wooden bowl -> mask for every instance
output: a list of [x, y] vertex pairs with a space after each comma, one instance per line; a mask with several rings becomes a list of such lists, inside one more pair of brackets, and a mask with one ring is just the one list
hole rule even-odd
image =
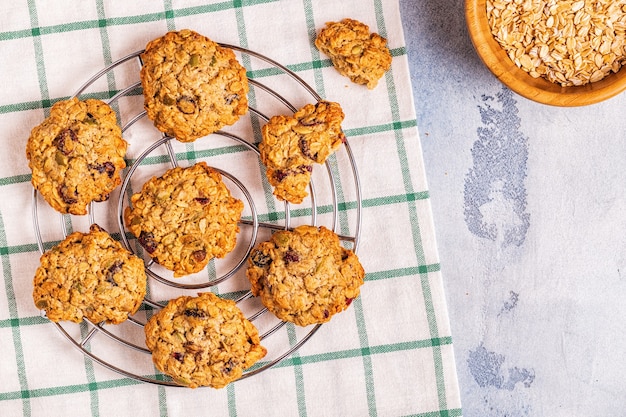
[[486, 0], [466, 0], [465, 7], [466, 21], [471, 40], [480, 58], [492, 73], [506, 86], [520, 95], [537, 102], [549, 105], [567, 107], [582, 106], [597, 103], [617, 95], [626, 89], [626, 70], [621, 70], [616, 73], [612, 73], [599, 81], [581, 86], [564, 87], [543, 78], [535, 78], [514, 64], [505, 51], [495, 39], [491, 33], [487, 17]]

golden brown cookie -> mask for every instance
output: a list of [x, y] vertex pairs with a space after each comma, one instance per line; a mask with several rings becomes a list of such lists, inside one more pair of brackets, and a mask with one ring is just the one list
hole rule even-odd
[[370, 89], [375, 88], [379, 80], [391, 66], [392, 57], [386, 45], [386, 39], [375, 33], [370, 34], [368, 26], [358, 21], [351, 19], [344, 19], [339, 22], [327, 22], [326, 27], [320, 31], [315, 41], [315, 45], [320, 51], [329, 56], [334, 66], [339, 73], [350, 78], [354, 83], [366, 85]]
[[121, 130], [117, 123], [116, 115], [109, 105], [99, 100], [89, 99], [83, 101], [73, 98], [55, 103], [50, 110], [50, 115], [39, 125], [32, 129], [26, 148], [26, 154], [32, 174], [31, 182], [41, 195], [56, 211], [84, 216], [87, 212], [87, 205], [93, 201], [106, 201], [111, 193], [121, 182], [120, 173], [126, 166], [124, 159], [128, 143], [121, 137]]
[[125, 209], [124, 217], [126, 226], [138, 239], [143, 248], [157, 263], [175, 272], [173, 276], [177, 277], [201, 271], [213, 257], [222, 258], [235, 247], [237, 234], [239, 230], [238, 224], [243, 208], [243, 202], [231, 196], [219, 172], [207, 166], [206, 162], [200, 162], [192, 166], [185, 168], [179, 167], [168, 170], [160, 177], [154, 177], [144, 184], [141, 191], [131, 197], [131, 206]]
[[259, 146], [261, 160], [265, 166], [268, 180], [274, 188], [274, 195], [281, 200], [299, 204], [308, 194], [306, 190], [310, 181], [313, 163], [322, 164], [346, 139], [341, 127], [344, 116], [341, 106], [337, 103], [325, 101], [321, 101], [315, 104], [307, 104], [292, 116], [274, 116], [262, 128], [262, 140]]
[[364, 280], [364, 271], [355, 253], [341, 246], [337, 235], [328, 228], [303, 225], [296, 228], [292, 231], [281, 231], [274, 233], [269, 241], [258, 244], [253, 250], [248, 260], [247, 276], [251, 283], [252, 294], [260, 297], [263, 304], [281, 320], [292, 322], [301, 326], [329, 321], [334, 314], [345, 310], [358, 295]]
[[148, 43], [145, 51], [141, 56], [143, 64], [140, 73], [147, 115], [159, 130], [183, 142], [190, 142], [216, 131], [226, 125], [233, 125], [248, 109], [247, 95], [249, 87], [245, 68], [238, 62], [234, 53], [231, 49], [221, 47], [210, 39], [191, 30], [170, 31], [163, 36]]
[[125, 249], [105, 231], [94, 223], [88, 233], [74, 232], [56, 246], [42, 255], [34, 279], [33, 299], [37, 308], [45, 310], [48, 318], [55, 322], [66, 320], [80, 322], [85, 318], [96, 324], [103, 321], [115, 324], [121, 323], [137, 311], [145, 295], [146, 289], [146, 277], [143, 261]]
[[182, 296], [169, 302], [167, 306], [150, 318], [145, 327], [146, 345], [152, 353], [153, 362], [158, 369], [171, 377], [179, 384], [193, 388], [201, 386], [210, 386], [214, 388], [221, 388], [241, 377], [244, 371], [266, 355], [266, 349], [261, 345], [258, 332], [254, 325], [246, 319], [234, 301], [223, 299], [212, 293], [202, 293], [197, 297]]

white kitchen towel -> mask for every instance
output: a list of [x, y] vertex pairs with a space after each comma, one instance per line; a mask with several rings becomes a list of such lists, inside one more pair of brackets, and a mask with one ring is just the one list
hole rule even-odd
[[[257, 416], [461, 416], [461, 409], [450, 327], [416, 120], [400, 13], [397, 0], [293, 0], [125, 2], [110, 0], [55, 2], [34, 0], [6, 3], [0, 16], [0, 72], [3, 82], [0, 106], [3, 155], [0, 167], [0, 254], [3, 282], [0, 299], [0, 416], [156, 416], [224, 415]], [[171, 166], [172, 156], [176, 164], [184, 166], [202, 160], [231, 176], [230, 185], [246, 202], [246, 218], [280, 226], [311, 222], [333, 226], [349, 246], [354, 246], [367, 274], [360, 295], [347, 310], [319, 328], [304, 345], [271, 367], [220, 389], [200, 388], [196, 390], [159, 384], [169, 379], [156, 372], [147, 353], [119, 344], [92, 325], [63, 324], [70, 341], [35, 308], [32, 299], [32, 280], [39, 261], [40, 244], [45, 251], [71, 231], [85, 231], [94, 220], [120, 239], [127, 235], [119, 229], [118, 202], [139, 189], [141, 182]], [[137, 86], [140, 61], [134, 57], [102, 74], [83, 90], [84, 83], [114, 62], [142, 50], [149, 41], [171, 30], [191, 29], [234, 49], [253, 83], [249, 97], [252, 111], [220, 136], [212, 135], [188, 145], [171, 141], [148, 152], [162, 137], [145, 117], [133, 122], [142, 109], [143, 99]], [[129, 143], [128, 166], [137, 166], [124, 195], [113, 192], [109, 201], [93, 204], [91, 216], [60, 216], [34, 195], [24, 149], [31, 129], [48, 115], [51, 104], [76, 94], [112, 102]], [[340, 103], [346, 115], [343, 126], [349, 144], [329, 160], [328, 168], [314, 167], [315, 199], [287, 209], [272, 197], [254, 150], [227, 135], [235, 135], [254, 145], [265, 117], [293, 110], [265, 91], [263, 85], [274, 89], [296, 109], [318, 97]], [[394, 60], [391, 68], [372, 91], [339, 74], [313, 44], [317, 32], [328, 22], [348, 17], [360, 20], [387, 39]], [[301, 340], [308, 330], [286, 325], [264, 339], [270, 352], [262, 367]], [[103, 328], [144, 348], [140, 326], [131, 324]], [[243, 291], [240, 269], [233, 277], [209, 290], [234, 298]], [[161, 300], [193, 290], [165, 287], [151, 278], [151, 297]], [[216, 260], [202, 275], [176, 281], [189, 284], [219, 275], [224, 266]], [[280, 64], [303, 80], [314, 94], [285, 74]], [[251, 225], [242, 224], [242, 241], [251, 234]], [[260, 60], [255, 53], [268, 57], [272, 62]], [[89, 358], [93, 354], [111, 366]], [[73, 343], [84, 344], [84, 354]], [[115, 94], [128, 88], [119, 100]]]

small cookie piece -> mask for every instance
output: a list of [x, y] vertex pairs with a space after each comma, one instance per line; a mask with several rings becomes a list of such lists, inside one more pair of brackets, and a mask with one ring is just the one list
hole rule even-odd
[[197, 297], [182, 296], [168, 302], [167, 306], [150, 318], [145, 327], [146, 345], [152, 353], [152, 358], [157, 369], [173, 378], [177, 383], [192, 388], [203, 386], [210, 386], [214, 388], [221, 388], [241, 377], [244, 371], [266, 355], [266, 350], [260, 343], [260, 339], [257, 329], [243, 314], [234, 301], [223, 299], [212, 293], [202, 293]]
[[124, 217], [126, 225], [149, 255], [158, 263], [168, 269], [174, 271], [174, 276], [178, 277], [197, 272], [203, 269], [211, 259], [223, 257], [235, 247], [239, 221], [243, 210], [243, 202], [233, 197], [223, 181], [220, 173], [203, 162], [186, 168], [178, 167], [168, 170], [160, 177], [154, 177], [144, 184], [141, 191], [131, 197], [131, 206], [125, 209]]
[[119, 324], [137, 311], [146, 293], [146, 276], [143, 261], [124, 248], [97, 224], [93, 224], [88, 233], [74, 232], [57, 245], [42, 255], [34, 279], [33, 299], [37, 308], [45, 310], [49, 320], [56, 322], [66, 320], [79, 323], [85, 318], [94, 323], [105, 322]]
[[141, 56], [143, 64], [140, 73], [144, 97], [144, 105], [148, 116], [159, 130], [183, 142], [190, 142], [214, 132], [226, 125], [232, 125], [249, 110], [247, 96], [249, 86], [245, 68], [238, 62], [234, 53], [231, 49], [221, 47], [210, 39], [191, 30], [170, 31], [164, 36], [148, 42], [145, 52]]
[[26, 148], [26, 155], [32, 174], [32, 184], [47, 202], [56, 210], [62, 213], [81, 215], [87, 214], [87, 205], [93, 201], [106, 201], [111, 193], [121, 182], [120, 173], [126, 166], [124, 158], [128, 144], [122, 137], [120, 128], [117, 123], [116, 115], [109, 105], [99, 100], [89, 99], [83, 101], [73, 98], [55, 103], [50, 110], [50, 115], [39, 125], [32, 129]]
[[315, 104], [308, 104], [296, 112], [292, 117], [279, 115], [273, 117], [262, 128], [262, 140], [259, 146], [261, 160], [266, 167], [266, 175], [270, 183], [274, 188], [274, 195], [281, 200], [299, 204], [308, 194], [306, 190], [310, 181], [313, 163], [323, 164], [329, 155], [333, 153], [346, 139], [341, 127], [344, 116], [343, 111], [338, 103], [326, 101], [321, 101]]
[[252, 285], [251, 290], [252, 294], [260, 297], [263, 304], [281, 320], [292, 322], [301, 326], [329, 321], [334, 314], [345, 310], [360, 293], [360, 287], [364, 281], [364, 271], [355, 253], [342, 247], [336, 234], [322, 226], [318, 228], [313, 226], [304, 225], [296, 228], [292, 231], [281, 231], [274, 233], [269, 241], [258, 244], [250, 254], [246, 274]]
[[353, 83], [366, 85], [370, 89], [375, 88], [379, 80], [391, 66], [392, 57], [386, 45], [386, 39], [375, 33], [370, 34], [368, 26], [358, 21], [346, 18], [339, 22], [327, 22], [325, 28], [320, 31], [315, 41], [315, 45], [320, 51], [329, 56], [334, 66], [339, 73], [350, 78]]

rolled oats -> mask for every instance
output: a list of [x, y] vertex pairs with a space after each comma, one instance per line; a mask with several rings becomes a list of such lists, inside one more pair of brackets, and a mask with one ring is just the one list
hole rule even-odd
[[487, 0], [486, 5], [488, 22], [493, 36], [515, 64], [535, 78], [542, 77], [561, 86], [578, 86], [602, 80], [608, 75], [618, 71], [626, 60], [626, 0]]

